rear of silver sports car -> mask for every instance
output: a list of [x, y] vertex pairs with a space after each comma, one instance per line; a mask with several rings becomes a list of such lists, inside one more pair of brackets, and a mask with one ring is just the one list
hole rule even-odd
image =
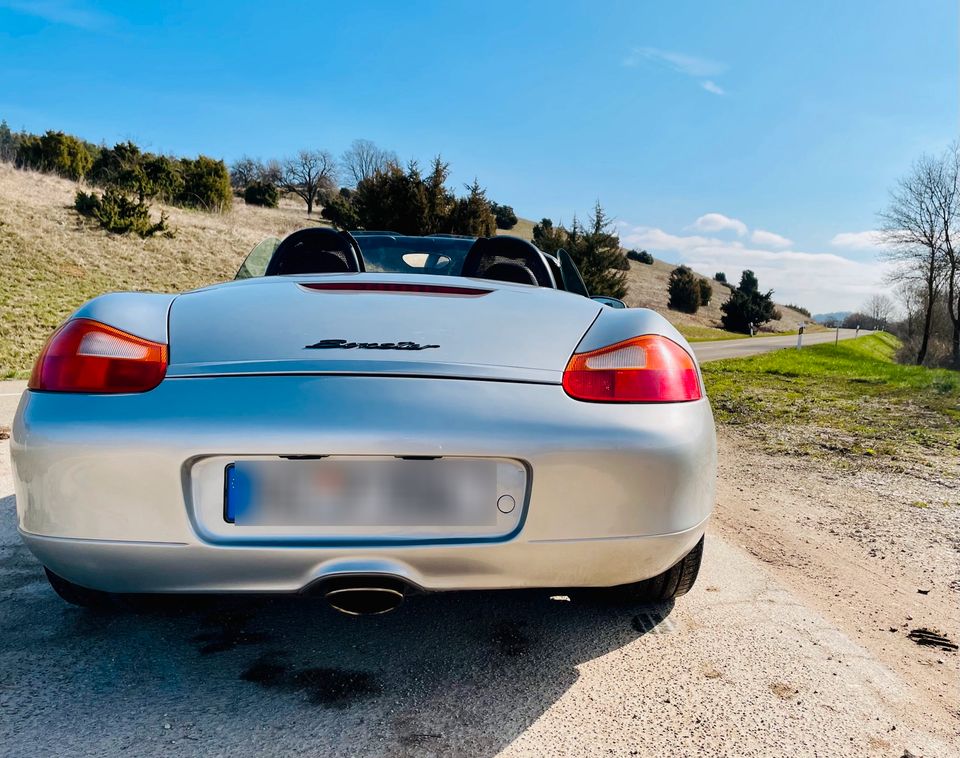
[[422, 590], [615, 586], [662, 575], [698, 546], [713, 504], [716, 463], [714, 424], [698, 368], [683, 338], [658, 314], [639, 309], [615, 311], [578, 295], [521, 285], [456, 278], [349, 274], [245, 280], [177, 296], [107, 295], [84, 306], [46, 345], [14, 421], [12, 444], [19, 530], [25, 542], [50, 572], [80, 587], [115, 593], [298, 592], [357, 576]]

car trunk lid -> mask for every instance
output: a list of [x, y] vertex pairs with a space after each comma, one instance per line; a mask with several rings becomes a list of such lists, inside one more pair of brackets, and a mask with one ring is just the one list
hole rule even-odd
[[168, 377], [284, 373], [335, 373], [421, 375], [525, 381], [559, 382], [565, 364], [602, 307], [587, 298], [555, 290], [464, 278], [376, 274], [352, 274], [335, 276], [275, 277], [239, 281], [178, 296], [170, 312], [170, 362]]

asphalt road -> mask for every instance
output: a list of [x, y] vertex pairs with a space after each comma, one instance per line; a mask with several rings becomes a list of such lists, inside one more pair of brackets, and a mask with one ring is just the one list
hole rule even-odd
[[548, 592], [439, 594], [415, 599], [388, 616], [352, 619], [307, 599], [206, 599], [180, 610], [100, 614], [67, 606], [47, 587], [41, 568], [17, 537], [7, 441], [0, 444], [0, 756], [456, 755], [788, 756], [839, 755], [952, 755], [950, 746], [911, 722], [910, 688], [826, 618], [803, 603], [745, 550], [710, 534], [698, 586], [674, 605], [646, 608], [612, 608], [580, 599], [552, 599]]
[[[723, 359], [744, 357], [786, 348], [795, 348], [797, 344], [797, 335], [767, 336], [729, 340], [695, 342], [690, 344], [699, 362], [704, 362]], [[836, 331], [814, 332], [803, 335], [803, 346], [825, 343], [832, 343], [836, 338]], [[857, 336], [857, 330], [849, 329], [841, 329], [839, 335], [840, 340], [850, 339]]]

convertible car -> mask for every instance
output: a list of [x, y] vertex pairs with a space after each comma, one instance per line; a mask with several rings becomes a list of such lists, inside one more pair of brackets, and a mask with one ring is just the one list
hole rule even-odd
[[348, 613], [384, 612], [415, 592], [505, 588], [593, 588], [640, 603], [666, 602], [690, 590], [700, 566], [705, 526], [713, 506], [716, 460], [714, 423], [697, 363], [683, 337], [656, 312], [589, 295], [570, 256], [547, 254], [518, 238], [410, 237], [387, 232], [344, 232], [312, 227], [255, 247], [233, 281], [181, 294], [113, 293], [88, 301], [50, 337], [35, 366], [13, 424], [12, 449], [19, 534], [44, 567], [55, 592], [73, 604], [96, 606], [150, 593], [317, 593]]

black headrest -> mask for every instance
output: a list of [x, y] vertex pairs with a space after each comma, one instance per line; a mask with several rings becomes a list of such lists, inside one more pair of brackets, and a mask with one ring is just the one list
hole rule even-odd
[[490, 280], [500, 281], [533, 285], [537, 285], [536, 279], [531, 270], [522, 264], [511, 261], [503, 261], [495, 263], [485, 270], [483, 278]]
[[350, 234], [325, 227], [317, 227], [296, 231], [287, 236], [276, 249], [265, 271], [266, 276], [279, 275], [360, 272], [364, 270], [363, 261], [357, 243]]
[[[553, 277], [541, 251], [529, 242], [519, 238], [507, 236], [479, 238], [473, 244], [465, 257], [460, 276], [535, 284], [542, 287], [556, 288]], [[489, 272], [502, 264], [509, 264], [526, 270], [534, 277], [532, 282], [515, 278], [505, 279], [500, 276], [491, 276]], [[506, 268], [496, 268], [501, 272], [505, 272]], [[519, 275], [515, 273], [510, 277]]]

